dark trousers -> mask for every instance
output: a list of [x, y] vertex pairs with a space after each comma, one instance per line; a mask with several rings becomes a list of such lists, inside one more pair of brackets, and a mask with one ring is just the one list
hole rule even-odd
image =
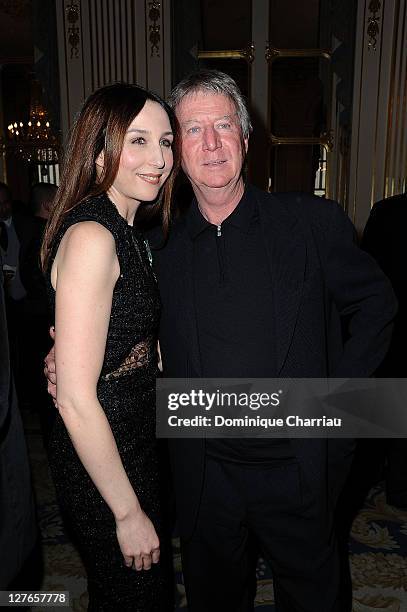
[[256, 467], [218, 461], [207, 458], [205, 479], [197, 525], [191, 540], [181, 542], [184, 577], [189, 611], [194, 612], [246, 612], [253, 609], [253, 598], [250, 594], [251, 589], [250, 538], [254, 537], [263, 555], [272, 566], [276, 607], [279, 612], [342, 612], [339, 596], [339, 565], [336, 542], [333, 531], [333, 517], [324, 500], [316, 499], [303, 481], [300, 467], [295, 460], [271, 467]]

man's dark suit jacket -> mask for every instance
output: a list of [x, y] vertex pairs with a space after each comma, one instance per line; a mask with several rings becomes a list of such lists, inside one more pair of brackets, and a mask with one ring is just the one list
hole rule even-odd
[[16, 395], [10, 369], [9, 352], [3, 286], [3, 276], [0, 268], [0, 589], [5, 589], [21, 568], [34, 546], [37, 536], [37, 532], [33, 497], [31, 487], [30, 472], [22, 424], [17, 404]]
[[407, 337], [407, 267], [406, 263], [407, 257], [406, 236], [407, 218], [407, 193], [391, 197], [376, 203], [373, 207], [363, 234], [361, 247], [372, 255], [391, 282], [399, 304], [399, 309], [395, 322], [394, 331], [389, 351], [379, 369], [376, 375], [386, 377], [407, 377], [407, 362], [405, 356]]
[[20, 243], [19, 258], [19, 265], [21, 281], [27, 293], [24, 303], [24, 310], [30, 315], [47, 313], [47, 297], [44, 279], [40, 268], [39, 259], [39, 255], [42, 238], [45, 226], [45, 222], [37, 218], [19, 212], [15, 212], [12, 218], [16, 233]]
[[[275, 346], [278, 362], [276, 377], [368, 377], [373, 373], [385, 355], [391, 335], [391, 323], [396, 311], [395, 299], [389, 283], [371, 257], [355, 246], [353, 226], [341, 208], [334, 202], [307, 195], [285, 194], [277, 197], [249, 186], [251, 196], [258, 202], [263, 235], [271, 272], [276, 329]], [[166, 246], [155, 251], [155, 261], [162, 302], [160, 341], [165, 377], [184, 378], [201, 377], [199, 349], [193, 297], [193, 242], [187, 230], [186, 221], [183, 216], [173, 224]], [[339, 487], [346, 474], [353, 450], [353, 440], [295, 439], [292, 444], [308, 484], [329, 503], [333, 503], [335, 483]], [[200, 439], [169, 440], [181, 536], [187, 538], [192, 534], [198, 510], [204, 472], [205, 442]], [[342, 325], [345, 318], [348, 323], [347, 338], [343, 340]]]
[[17, 235], [20, 243], [20, 250], [19, 254], [20, 262], [25, 259], [25, 254], [26, 249], [30, 244], [34, 235], [35, 231], [35, 223], [34, 219], [30, 215], [19, 212], [13, 212], [12, 219], [15, 229]]
[[[394, 330], [389, 350], [384, 360], [376, 372], [377, 377], [403, 378], [407, 377], [407, 361], [405, 355], [407, 340], [407, 248], [405, 240], [407, 221], [407, 193], [380, 200], [373, 207], [364, 232], [361, 247], [373, 256], [391, 282], [399, 304], [399, 309], [395, 319]], [[381, 460], [386, 466], [385, 474], [387, 502], [398, 507], [407, 507], [407, 441], [403, 439], [382, 440], [383, 444], [379, 444], [377, 440], [364, 448], [363, 456], [367, 457], [368, 465], [377, 469], [377, 462]]]

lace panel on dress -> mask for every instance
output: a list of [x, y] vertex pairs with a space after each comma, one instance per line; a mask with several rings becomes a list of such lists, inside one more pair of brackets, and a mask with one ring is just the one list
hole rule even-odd
[[146, 339], [141, 341], [134, 346], [127, 357], [117, 369], [101, 377], [105, 380], [108, 380], [113, 378], [117, 378], [131, 373], [135, 369], [148, 365], [153, 355], [153, 337], [149, 337]]

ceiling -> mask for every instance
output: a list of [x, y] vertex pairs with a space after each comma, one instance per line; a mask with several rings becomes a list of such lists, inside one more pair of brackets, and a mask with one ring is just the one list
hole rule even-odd
[[32, 0], [0, 0], [0, 64], [21, 63], [31, 63], [33, 60], [33, 43], [32, 20]]

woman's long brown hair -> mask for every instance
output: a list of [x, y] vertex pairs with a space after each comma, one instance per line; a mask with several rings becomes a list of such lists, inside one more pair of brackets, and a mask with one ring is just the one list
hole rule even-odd
[[[180, 153], [179, 136], [176, 119], [172, 110], [160, 97], [139, 86], [122, 83], [117, 83], [99, 89], [88, 97], [73, 126], [63, 162], [60, 184], [52, 208], [45, 232], [41, 250], [41, 262], [43, 270], [47, 268], [54, 240], [62, 224], [66, 214], [87, 198], [107, 191], [112, 185], [117, 174], [125, 135], [130, 124], [143, 108], [147, 100], [159, 103], [167, 112], [174, 135], [173, 151], [174, 155], [173, 171], [164, 186], [160, 196], [161, 212], [164, 235], [167, 235], [171, 214], [171, 197], [174, 180], [180, 164]], [[96, 159], [104, 151], [104, 165], [100, 177], [96, 176]]]

